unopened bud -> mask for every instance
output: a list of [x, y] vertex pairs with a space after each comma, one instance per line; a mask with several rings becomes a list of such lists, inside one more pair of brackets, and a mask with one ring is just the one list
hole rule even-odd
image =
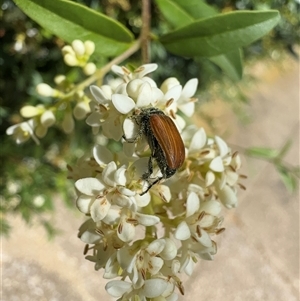
[[96, 69], [97, 69], [95, 64], [90, 62], [91, 63], [87, 63], [83, 68], [83, 72], [87, 75], [91, 75], [95, 73]]
[[54, 89], [50, 86], [49, 85], [44, 83], [41, 83], [37, 85], [36, 88], [37, 93], [41, 95], [42, 96], [47, 96], [45, 97], [53, 96], [54, 92]]
[[72, 46], [77, 56], [83, 56], [85, 52], [85, 47], [82, 41], [78, 40], [74, 40], [72, 43]]
[[83, 101], [77, 103], [73, 111], [73, 113], [74, 117], [78, 120], [84, 119], [89, 112], [90, 112], [90, 108], [87, 102]]
[[64, 119], [62, 123], [62, 127], [65, 133], [70, 134], [73, 130], [75, 125], [74, 120], [71, 113], [69, 112], [67, 112], [64, 117]]
[[32, 106], [25, 106], [21, 108], [20, 113], [24, 118], [31, 118], [40, 114], [41, 112], [39, 108]]
[[95, 47], [95, 43], [89, 40], [88, 40], [84, 42], [85, 50], [85, 54], [89, 56], [94, 53]]
[[52, 111], [48, 110], [46, 111], [42, 114], [42, 115], [40, 120], [42, 125], [47, 128], [51, 126], [55, 123], [56, 119]]
[[78, 60], [77, 60], [76, 56], [68, 53], [68, 55], [67, 53], [64, 57], [64, 60], [66, 64], [66, 65], [71, 66], [76, 66], [78, 64]]

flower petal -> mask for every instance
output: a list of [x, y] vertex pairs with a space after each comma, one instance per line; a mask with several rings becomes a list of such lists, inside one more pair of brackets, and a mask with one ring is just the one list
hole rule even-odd
[[224, 170], [224, 166], [222, 160], [220, 156], [215, 157], [211, 162], [210, 161], [209, 168], [212, 170], [216, 172], [223, 172]]
[[185, 85], [182, 91], [181, 97], [188, 98], [192, 97], [196, 92], [198, 84], [198, 79], [196, 78], [192, 78], [194, 79], [190, 79]]
[[154, 298], [159, 296], [167, 289], [168, 283], [166, 280], [161, 279], [157, 278], [158, 279], [152, 279], [146, 280], [143, 288], [143, 292], [146, 298]]
[[166, 243], [164, 249], [160, 253], [160, 257], [164, 259], [165, 260], [171, 260], [175, 258], [177, 254], [177, 248], [173, 240], [169, 238], [165, 238]]
[[226, 184], [222, 190], [221, 188], [221, 190], [216, 187], [218, 194], [219, 197], [224, 206], [229, 209], [234, 208], [237, 206], [237, 197], [234, 191], [227, 185]]
[[138, 78], [141, 78], [147, 74], [151, 73], [151, 72], [156, 70], [158, 66], [158, 65], [154, 63], [149, 63], [151, 64], [146, 64], [142, 65], [135, 70], [134, 73], [136, 73], [138, 76]]
[[111, 161], [105, 168], [102, 173], [102, 178], [104, 182], [108, 185], [115, 188], [116, 184], [114, 176], [117, 169], [117, 166], [115, 162], [113, 161]]
[[199, 198], [197, 194], [193, 192], [191, 192], [188, 197], [187, 199], [186, 206], [186, 217], [188, 217], [194, 214], [198, 210], [200, 206], [200, 202]]
[[101, 123], [100, 122], [100, 114], [97, 112], [93, 112], [87, 117], [86, 122], [86, 123], [92, 127], [99, 127]]
[[130, 198], [124, 195], [117, 193], [115, 193], [112, 198], [112, 203], [115, 205], [117, 205], [123, 208], [128, 208], [130, 207], [132, 203]]
[[206, 134], [203, 128], [201, 128], [194, 134], [189, 147], [189, 154], [195, 153], [200, 151], [206, 144], [207, 138]]
[[104, 105], [110, 102], [110, 100], [107, 94], [99, 87], [95, 85], [91, 85], [93, 86], [90, 86], [90, 90], [93, 96], [97, 102]]
[[195, 108], [195, 103], [193, 102], [189, 102], [187, 103], [181, 104], [180, 103], [179, 108], [182, 112], [183, 113], [188, 117], [190, 117], [194, 114]]
[[158, 257], [151, 257], [148, 263], [148, 271], [153, 275], [157, 274], [162, 267], [164, 263], [163, 259], [162, 259]]
[[108, 282], [105, 287], [106, 291], [112, 296], [116, 298], [118, 298], [122, 296], [125, 292], [129, 291], [132, 285], [131, 283], [120, 280], [111, 280], [113, 281]]
[[123, 123], [123, 131], [126, 139], [131, 140], [131, 139], [134, 140], [138, 137], [139, 133], [139, 127], [132, 119], [128, 118], [126, 118]]
[[165, 239], [157, 239], [150, 243], [146, 249], [150, 256], [155, 256], [159, 254], [164, 248], [166, 244], [166, 243]]
[[137, 212], [135, 217], [139, 223], [140, 224], [146, 226], [152, 226], [160, 222], [160, 218], [154, 215], [150, 215], [138, 213]]
[[83, 241], [85, 243], [90, 244], [94, 244], [99, 241], [100, 237], [99, 234], [96, 233], [92, 231], [85, 231], [80, 237], [81, 241]]
[[98, 195], [100, 191], [102, 191], [105, 187], [105, 186], [99, 179], [95, 178], [84, 178], [76, 181], [75, 184], [76, 189], [83, 194], [91, 196]]
[[129, 242], [134, 238], [135, 234], [135, 226], [131, 223], [126, 222], [126, 220], [124, 217], [119, 225], [118, 230], [118, 237], [124, 242]]
[[176, 230], [175, 231], [174, 235], [176, 239], [181, 240], [185, 240], [189, 238], [191, 234], [190, 231], [190, 230], [186, 222], [184, 221], [182, 221], [178, 226]]
[[152, 89], [149, 83], [145, 82], [140, 88], [138, 97], [137, 98], [136, 106], [139, 107], [145, 107], [149, 106], [152, 100]]
[[96, 161], [100, 166], [104, 166], [106, 165], [113, 160], [113, 156], [111, 152], [105, 147], [101, 145], [95, 145], [93, 149], [93, 156]]
[[168, 90], [164, 97], [165, 101], [170, 101], [168, 100], [173, 99], [175, 103], [179, 98], [182, 90], [182, 86], [180, 85], [176, 85], [178, 86], [174, 86], [169, 90]]
[[96, 222], [101, 221], [107, 214], [111, 206], [110, 202], [104, 197], [100, 197], [102, 198], [97, 198], [91, 206], [90, 212], [91, 210], [91, 216], [95, 223]]
[[151, 195], [148, 193], [145, 194], [141, 196], [138, 194], [136, 194], [135, 198], [137, 206], [142, 207], [144, 207], [148, 205], [151, 199]]
[[205, 178], [205, 183], [206, 187], [210, 186], [215, 180], [215, 174], [211, 171], [210, 170], [206, 173]]
[[105, 224], [112, 225], [113, 225], [118, 222], [118, 221], [120, 218], [120, 210], [115, 209], [111, 208], [110, 209], [107, 214], [102, 220]]
[[90, 207], [94, 200], [95, 199], [90, 197], [92, 196], [83, 195], [81, 195], [77, 198], [76, 203], [76, 205], [79, 210], [83, 213], [85, 214], [89, 214], [90, 212]]
[[200, 209], [201, 211], [205, 211], [205, 213], [215, 216], [217, 216], [221, 211], [221, 205], [218, 201], [212, 200], [210, 201], [202, 202], [201, 205]]
[[113, 104], [118, 111], [122, 114], [128, 114], [131, 110], [135, 108], [135, 103], [133, 99], [125, 95], [119, 94], [113, 94], [112, 96], [112, 100]]
[[228, 154], [229, 150], [227, 145], [225, 141], [219, 137], [217, 136], [215, 136], [215, 141], [219, 150], [220, 157], [222, 158], [226, 155]]
[[210, 247], [212, 246], [212, 242], [210, 237], [208, 233], [205, 230], [201, 229], [201, 235], [200, 237], [196, 235], [195, 236], [195, 237], [199, 243], [200, 243], [204, 246], [206, 247]]
[[114, 175], [114, 179], [117, 185], [125, 186], [126, 184], [127, 179], [126, 178], [126, 172], [127, 170], [125, 165], [122, 166], [116, 170], [115, 174]]

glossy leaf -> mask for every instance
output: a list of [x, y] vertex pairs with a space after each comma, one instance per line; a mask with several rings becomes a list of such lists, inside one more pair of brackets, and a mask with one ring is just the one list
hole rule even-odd
[[74, 2], [62, 0], [14, 0], [20, 9], [31, 18], [43, 27], [64, 40], [70, 43], [74, 40], [77, 39], [84, 41], [89, 40], [93, 41], [96, 45], [96, 53], [105, 56], [115, 56], [125, 51], [133, 40], [132, 34], [120, 23], [110, 18], [87, 7]]
[[[192, 0], [187, 2], [186, 0], [156, 0], [157, 5], [167, 21], [175, 28], [178, 28], [191, 23], [199, 19], [217, 15], [218, 13], [214, 8], [208, 5], [200, 0]], [[228, 53], [208, 58], [210, 60], [222, 69], [231, 79], [236, 81], [242, 78], [243, 69], [241, 56], [241, 52], [238, 48]]]
[[158, 5], [159, 9], [168, 23], [173, 27], [176, 28], [187, 25], [191, 23], [195, 20], [190, 14], [181, 7], [174, 1], [170, 0], [155, 0], [156, 4]]
[[177, 28], [188, 24], [198, 19], [206, 18], [217, 14], [219, 12], [212, 7], [208, 5], [204, 2], [200, 0], [156, 0], [157, 5], [167, 21], [175, 28]]
[[262, 37], [274, 27], [280, 19], [278, 11], [249, 12], [251, 11], [238, 11], [210, 17], [196, 21], [161, 37], [161, 41], [166, 48], [171, 52], [176, 54], [190, 57], [201, 56], [211, 57], [230, 52], [237, 48], [245, 46]]

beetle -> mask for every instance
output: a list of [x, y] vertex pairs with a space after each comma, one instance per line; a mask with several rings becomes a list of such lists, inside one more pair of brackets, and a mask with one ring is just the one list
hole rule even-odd
[[[172, 119], [163, 112], [157, 108], [152, 107], [150, 108], [142, 109], [139, 115], [133, 115], [133, 118], [139, 126], [139, 132], [137, 137], [133, 139], [127, 139], [123, 136], [126, 142], [135, 142], [141, 135], [145, 135], [151, 151], [151, 155], [148, 162], [148, 170], [142, 175], [142, 179], [148, 182], [149, 186], [139, 195], [142, 195], [149, 191], [150, 188], [161, 180], [169, 178], [175, 174], [177, 170], [181, 167], [185, 159], [185, 146], [178, 130]], [[152, 183], [150, 177], [153, 171], [153, 160], [155, 160], [163, 176], [157, 178]]]

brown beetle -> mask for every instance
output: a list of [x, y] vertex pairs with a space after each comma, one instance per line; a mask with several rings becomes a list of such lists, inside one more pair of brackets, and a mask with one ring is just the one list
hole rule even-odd
[[[181, 167], [185, 159], [185, 147], [179, 132], [176, 126], [170, 117], [164, 114], [161, 110], [152, 107], [152, 108], [143, 109], [139, 115], [134, 116], [135, 121], [140, 127], [139, 133], [138, 137], [132, 140], [129, 140], [124, 137], [127, 142], [135, 142], [140, 135], [145, 135], [151, 150], [151, 155], [148, 164], [148, 171], [143, 174], [142, 179], [147, 181], [149, 185], [148, 187], [141, 195], [145, 194], [150, 188], [162, 179], [167, 179], [174, 175], [177, 169]], [[153, 159], [155, 159], [162, 174], [163, 175], [152, 182], [150, 181], [150, 177], [153, 171]]]

